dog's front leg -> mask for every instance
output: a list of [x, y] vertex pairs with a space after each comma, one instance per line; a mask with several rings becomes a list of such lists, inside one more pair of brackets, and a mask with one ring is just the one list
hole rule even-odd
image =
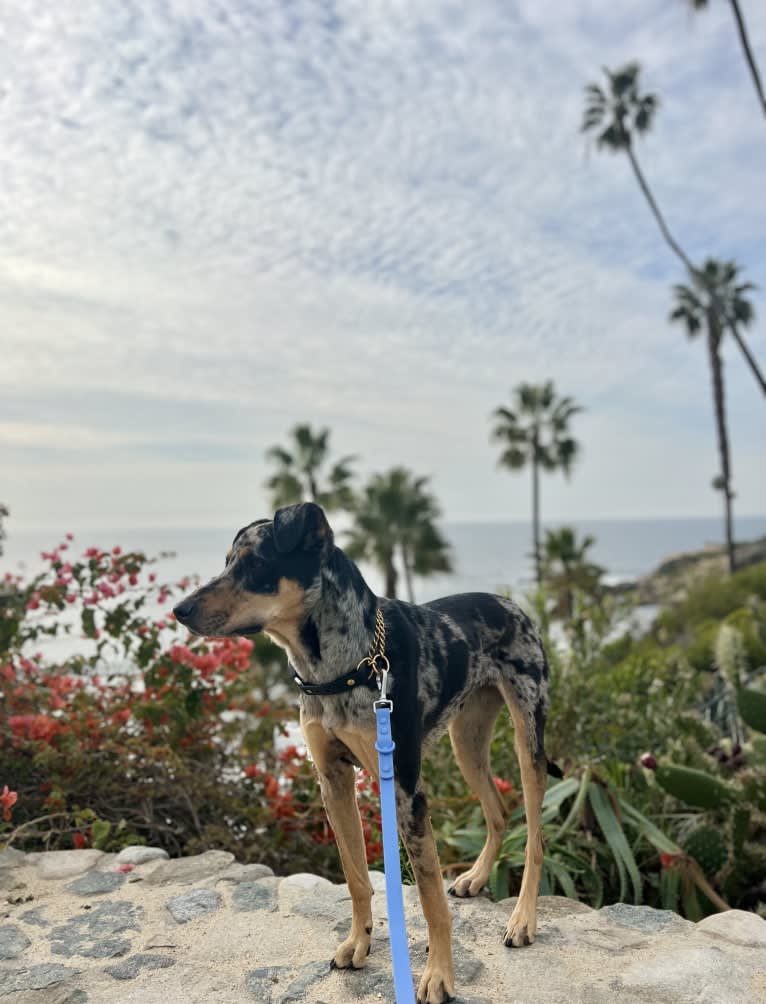
[[418, 987], [417, 998], [419, 1004], [440, 1004], [453, 998], [455, 987], [451, 940], [451, 919], [424, 793], [418, 788], [413, 795], [397, 784], [397, 810], [400, 833], [416, 878], [419, 896], [428, 928], [429, 948], [427, 965]]
[[321, 726], [303, 722], [303, 733], [317, 769], [323, 802], [335, 835], [343, 869], [352, 900], [352, 922], [350, 934], [338, 947], [331, 963], [332, 968], [361, 968], [366, 965], [371, 943], [372, 925], [371, 899], [373, 892], [369, 879], [361, 821], [356, 799], [354, 767], [339, 757], [331, 739]]

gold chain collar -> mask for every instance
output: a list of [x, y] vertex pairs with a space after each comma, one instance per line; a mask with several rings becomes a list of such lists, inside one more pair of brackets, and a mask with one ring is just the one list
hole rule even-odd
[[385, 652], [386, 635], [384, 618], [379, 607], [376, 612], [375, 628], [369, 654], [360, 661], [357, 667], [358, 671], [365, 665], [370, 665], [370, 677], [374, 674], [380, 684], [381, 674], [390, 671], [390, 664]]

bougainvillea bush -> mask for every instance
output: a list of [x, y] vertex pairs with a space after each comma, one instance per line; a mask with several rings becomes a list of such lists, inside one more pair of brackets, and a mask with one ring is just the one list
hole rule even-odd
[[[6, 573], [0, 587], [0, 840], [26, 850], [93, 846], [112, 851], [135, 841], [163, 847], [173, 856], [215, 847], [233, 851], [240, 861], [263, 861], [279, 871], [314, 870], [335, 878], [340, 874], [334, 838], [323, 811], [314, 772], [302, 749], [287, 744], [288, 725], [298, 718], [294, 698], [286, 686], [281, 654], [264, 638], [192, 639], [167, 610], [189, 584], [161, 585], [144, 553], [89, 548], [80, 558], [70, 557], [75, 543], [68, 537], [55, 550], [43, 554], [44, 570], [31, 581]], [[359, 794], [370, 862], [378, 863], [381, 852], [374, 793], [370, 779], [359, 776]]]

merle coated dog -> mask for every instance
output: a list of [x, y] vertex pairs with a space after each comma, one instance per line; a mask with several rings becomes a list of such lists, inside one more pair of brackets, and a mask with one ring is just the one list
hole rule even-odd
[[561, 773], [546, 760], [543, 743], [549, 684], [548, 664], [539, 636], [526, 614], [511, 600], [484, 593], [454, 595], [419, 606], [375, 596], [352, 561], [334, 543], [333, 533], [320, 506], [308, 503], [278, 509], [273, 519], [258, 520], [237, 533], [222, 573], [175, 606], [175, 617], [195, 633], [208, 636], [251, 634], [262, 630], [286, 650], [300, 690], [300, 717], [303, 733], [318, 773], [324, 804], [335, 834], [353, 905], [350, 935], [338, 947], [331, 965], [342, 970], [364, 967], [370, 950], [372, 926], [371, 896], [361, 824], [355, 798], [355, 765], [377, 777], [373, 701], [377, 696], [376, 680], [356, 669], [371, 650], [378, 610], [383, 614], [391, 673], [392, 723], [399, 831], [411, 862], [428, 928], [429, 955], [417, 992], [418, 1002], [441, 1004], [454, 994], [451, 921], [420, 774], [426, 744], [448, 730], [458, 765], [471, 791], [479, 796], [487, 826], [486, 842], [476, 862], [449, 890], [456, 897], [476, 896], [485, 885], [503, 837], [507, 816], [490, 771], [489, 748], [496, 716], [505, 702], [513, 722], [528, 829], [524, 871], [519, 896], [503, 938], [507, 947], [529, 945], [536, 934], [536, 903], [542, 863], [541, 808], [547, 772]]

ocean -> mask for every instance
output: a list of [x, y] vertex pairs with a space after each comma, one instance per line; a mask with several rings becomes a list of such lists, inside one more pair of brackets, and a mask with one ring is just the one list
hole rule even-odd
[[[446, 523], [441, 527], [452, 548], [454, 572], [415, 582], [415, 598], [420, 603], [452, 592], [509, 590], [516, 594], [532, 585], [531, 525], [522, 521], [494, 523]], [[579, 536], [590, 533], [595, 539], [591, 559], [606, 569], [608, 582], [634, 579], [653, 570], [664, 559], [673, 554], [697, 549], [722, 540], [722, 520], [713, 518], [569, 520]], [[151, 555], [170, 552], [157, 564], [158, 578], [173, 581], [192, 574], [204, 581], [220, 571], [235, 529], [138, 529], [116, 528], [76, 534], [71, 550], [76, 554], [91, 545], [108, 548], [119, 544], [123, 549], [140, 549]], [[52, 549], [63, 536], [64, 530], [15, 530], [10, 520], [0, 564], [0, 575], [7, 571], [32, 573], [40, 568], [40, 551]], [[738, 541], [766, 535], [766, 516], [738, 517], [735, 527]], [[380, 593], [383, 579], [376, 569], [362, 565], [362, 569], [371, 587]], [[337, 533], [337, 542], [342, 546], [343, 532]], [[400, 592], [404, 594], [404, 582], [400, 579]]]

